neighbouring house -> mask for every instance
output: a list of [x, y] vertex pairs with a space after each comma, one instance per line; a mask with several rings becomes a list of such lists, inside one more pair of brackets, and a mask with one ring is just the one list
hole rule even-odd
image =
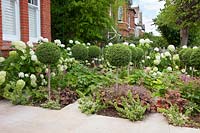
[[0, 0], [0, 49], [3, 55], [5, 56], [8, 52], [10, 50], [11, 42], [14, 41], [20, 40], [26, 42], [30, 41], [35, 42], [37, 42], [40, 36], [47, 38], [51, 41], [51, 25], [50, 4], [50, 0]]

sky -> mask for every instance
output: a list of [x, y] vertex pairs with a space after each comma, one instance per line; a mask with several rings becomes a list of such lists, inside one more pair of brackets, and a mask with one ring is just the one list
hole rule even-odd
[[156, 31], [156, 29], [155, 25], [151, 25], [153, 24], [153, 20], [152, 19], [156, 18], [156, 17], [159, 13], [161, 8], [164, 8], [164, 2], [159, 2], [159, 0], [133, 0], [133, 4], [137, 3], [136, 4], [136, 5], [139, 4], [140, 9], [143, 13], [143, 24], [145, 24], [145, 31], [148, 32], [153, 32], [154, 35], [160, 35], [160, 33]]

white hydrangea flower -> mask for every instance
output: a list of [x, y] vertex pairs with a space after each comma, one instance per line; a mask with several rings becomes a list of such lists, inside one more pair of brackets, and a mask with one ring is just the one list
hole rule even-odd
[[86, 63], [88, 63], [88, 60], [85, 60]]
[[180, 55], [177, 54], [173, 55], [173, 60], [179, 60], [179, 56]]
[[111, 43], [108, 43], [108, 46], [113, 46], [113, 43], [109, 42]]
[[60, 47], [63, 48], [66, 46], [64, 44], [60, 44]]
[[33, 48], [34, 46], [32, 41], [28, 41], [27, 44], [30, 48]]
[[144, 39], [140, 39], [139, 42], [141, 44], [145, 44], [145, 40]]
[[31, 54], [29, 55], [34, 55], [36, 53], [32, 50], [31, 49], [29, 53]]
[[157, 66], [156, 68], [155, 66], [153, 69], [154, 72], [157, 72], [158, 70]]
[[167, 48], [169, 51], [174, 52], [175, 50], [175, 46], [173, 45], [169, 45]]
[[154, 50], [154, 51], [159, 52], [159, 48], [155, 47]]
[[158, 70], [157, 75], [161, 76], [162, 74], [163, 73], [159, 71]]
[[131, 43], [130, 46], [132, 47], [136, 47], [135, 44]]
[[161, 61], [159, 60], [154, 60], [154, 64], [157, 65], [159, 65]]
[[165, 58], [165, 57], [164, 53], [159, 54], [161, 55], [161, 58]]
[[171, 57], [171, 55], [167, 50], [164, 54], [164, 56], [169, 57]]
[[19, 72], [18, 75], [19, 78], [24, 78], [25, 74], [23, 72]]
[[42, 74], [40, 74], [40, 78], [43, 79], [44, 77], [44, 75]]
[[75, 41], [75, 44], [80, 44], [80, 42], [79, 41]]
[[20, 41], [13, 41], [12, 43], [12, 47], [13, 46], [18, 50], [23, 51], [21, 52], [25, 52], [26, 46], [26, 44], [24, 42]]
[[0, 75], [0, 87], [6, 80], [6, 78], [2, 75]]
[[31, 81], [36, 81], [37, 79], [35, 75], [33, 74], [32, 73], [30, 77]]
[[49, 42], [48, 38], [43, 38], [42, 41], [46, 43], [47, 42]]
[[179, 69], [179, 65], [178, 67], [176, 64], [175, 69]]
[[54, 73], [56, 72], [52, 72], [51, 75], [53, 77], [55, 77], [56, 74]]
[[90, 46], [91, 45], [88, 41], [87, 45]]
[[69, 40], [69, 43], [72, 44], [73, 44], [73, 40]]
[[184, 49], [188, 47], [185, 45], [181, 47]]
[[31, 86], [33, 87], [37, 87], [37, 83], [35, 81], [31, 81]]
[[150, 56], [146, 56], [147, 59], [151, 59], [151, 57]]
[[160, 60], [161, 59], [160, 55], [157, 55], [155, 56], [156, 60]]
[[60, 44], [61, 44], [61, 41], [58, 39], [57, 39], [53, 41], [55, 42], [53, 43]]
[[4, 57], [0, 57], [0, 63], [5, 61], [5, 58]]
[[47, 85], [47, 81], [44, 79], [43, 78], [41, 85]]
[[197, 49], [199, 47], [195, 46], [194, 45], [193, 49]]
[[129, 45], [129, 43], [127, 42], [122, 43], [125, 45]]
[[171, 72], [172, 71], [172, 67], [167, 67], [167, 71]]
[[145, 43], [149, 43], [147, 44], [151, 43], [150, 39], [146, 38], [148, 39], [145, 39]]
[[32, 61], [37, 61], [37, 56], [36, 55], [32, 55], [31, 58]]
[[21, 79], [17, 81], [16, 84], [16, 88], [20, 90], [24, 88], [26, 83], [25, 82], [25, 81]]
[[143, 63], [145, 63], [145, 60], [140, 61]]
[[0, 71], [0, 76], [6, 77], [6, 71]]
[[72, 52], [69, 52], [68, 55], [71, 56], [72, 54]]
[[25, 77], [29, 77], [29, 74], [25, 74]]
[[22, 60], [25, 60], [27, 58], [24, 56], [20, 56]]

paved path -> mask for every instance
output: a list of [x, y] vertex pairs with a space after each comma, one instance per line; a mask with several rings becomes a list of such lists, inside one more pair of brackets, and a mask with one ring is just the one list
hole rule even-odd
[[21, 105], [15, 106], [6, 101], [0, 101], [0, 133], [200, 133], [200, 129], [185, 128], [177, 127], [172, 126], [168, 125], [164, 117], [160, 114], [155, 113], [148, 116], [145, 120], [137, 122], [131, 122], [125, 119], [116, 118], [100, 116], [96, 115], [87, 116], [81, 113], [78, 109], [78, 104], [76, 103], [68, 106], [59, 111], [44, 109], [38, 107], [20, 106]]

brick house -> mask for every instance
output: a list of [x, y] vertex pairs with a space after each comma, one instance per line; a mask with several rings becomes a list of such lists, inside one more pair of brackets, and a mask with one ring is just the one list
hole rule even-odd
[[40, 36], [45, 37], [51, 40], [51, 25], [50, 4], [50, 0], [0, 0], [0, 49], [3, 55], [4, 55], [10, 50], [10, 46], [12, 41], [20, 40], [26, 42], [31, 41], [36, 43]]

